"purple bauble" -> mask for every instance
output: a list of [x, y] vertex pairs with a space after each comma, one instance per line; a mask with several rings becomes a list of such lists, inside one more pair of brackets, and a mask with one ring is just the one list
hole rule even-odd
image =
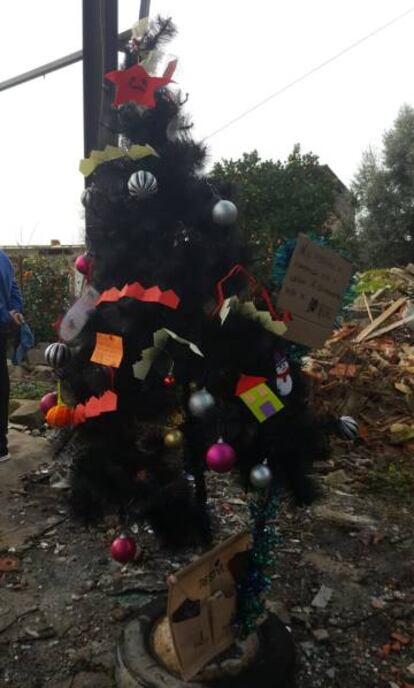
[[78, 256], [75, 261], [75, 267], [78, 272], [83, 275], [88, 275], [90, 268], [90, 259], [87, 253], [82, 255]]
[[218, 441], [209, 448], [206, 454], [206, 461], [209, 469], [219, 473], [226, 473], [232, 469], [236, 461], [236, 455], [234, 449], [228, 444], [222, 441]]
[[43, 396], [39, 404], [41, 412], [46, 416], [47, 413], [52, 407], [57, 405], [58, 401], [58, 397], [56, 392], [50, 392]]

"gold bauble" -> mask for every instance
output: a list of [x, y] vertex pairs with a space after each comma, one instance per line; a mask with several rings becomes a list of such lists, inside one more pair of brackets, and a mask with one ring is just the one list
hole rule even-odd
[[177, 448], [181, 447], [183, 443], [184, 437], [183, 433], [180, 430], [176, 429], [168, 432], [164, 437], [164, 443], [166, 447], [171, 448]]

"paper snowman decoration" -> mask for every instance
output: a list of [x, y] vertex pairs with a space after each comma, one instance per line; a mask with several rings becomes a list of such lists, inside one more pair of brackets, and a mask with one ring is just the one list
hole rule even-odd
[[290, 373], [290, 369], [288, 361], [286, 358], [279, 355], [275, 355], [276, 378], [276, 382], [277, 390], [280, 396], [287, 396], [291, 393], [293, 384], [292, 379]]

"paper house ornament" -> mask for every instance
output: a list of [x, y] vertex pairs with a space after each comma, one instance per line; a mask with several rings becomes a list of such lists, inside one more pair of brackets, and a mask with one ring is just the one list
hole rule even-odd
[[282, 402], [273, 392], [268, 385], [265, 384], [266, 378], [262, 377], [241, 375], [236, 390], [236, 396], [240, 397], [259, 422], [263, 422], [285, 407]]

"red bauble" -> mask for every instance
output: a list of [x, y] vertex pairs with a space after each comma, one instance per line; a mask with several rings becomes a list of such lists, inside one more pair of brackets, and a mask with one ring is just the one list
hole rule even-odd
[[75, 261], [75, 267], [77, 271], [81, 274], [86, 276], [89, 274], [91, 262], [89, 257], [87, 253], [82, 255], [78, 256]]
[[111, 545], [110, 551], [112, 558], [116, 561], [120, 563], [126, 563], [134, 559], [136, 552], [136, 544], [133, 538], [127, 536], [122, 534], [113, 541]]
[[209, 469], [219, 473], [226, 473], [232, 469], [236, 461], [236, 455], [234, 449], [228, 444], [220, 440], [208, 449], [206, 456], [206, 461]]
[[168, 387], [175, 385], [176, 381], [175, 377], [171, 374], [169, 374], [164, 377], [164, 385]]

